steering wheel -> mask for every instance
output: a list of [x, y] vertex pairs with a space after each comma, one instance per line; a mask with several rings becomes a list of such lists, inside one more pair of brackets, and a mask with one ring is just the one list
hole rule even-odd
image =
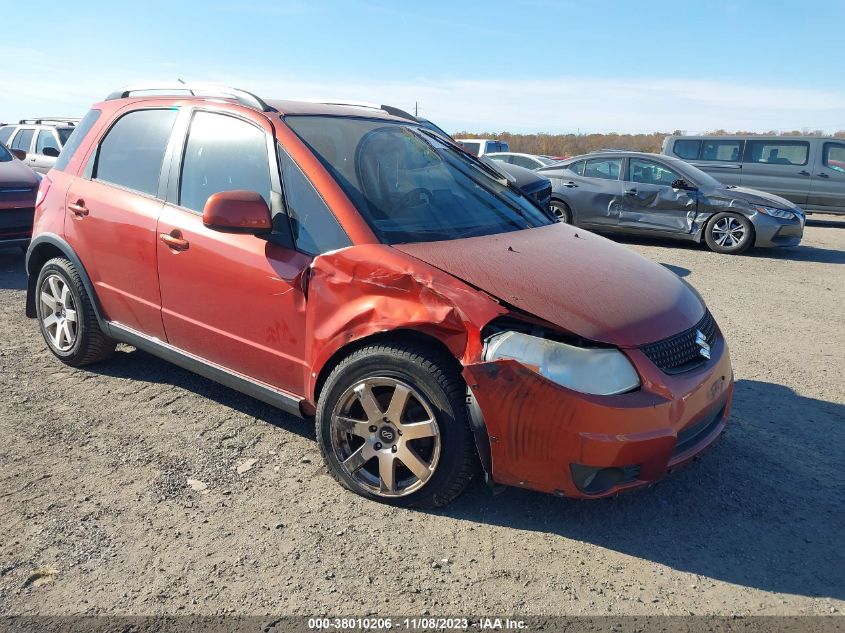
[[427, 204], [431, 202], [433, 195], [431, 191], [422, 187], [416, 187], [402, 195], [397, 204], [400, 208], [405, 207], [413, 207], [422, 204]]

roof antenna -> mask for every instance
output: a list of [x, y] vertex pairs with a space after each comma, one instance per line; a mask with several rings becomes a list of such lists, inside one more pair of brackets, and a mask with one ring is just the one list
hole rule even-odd
[[182, 84], [186, 84], [186, 82], [180, 78], [177, 78], [177, 81]]

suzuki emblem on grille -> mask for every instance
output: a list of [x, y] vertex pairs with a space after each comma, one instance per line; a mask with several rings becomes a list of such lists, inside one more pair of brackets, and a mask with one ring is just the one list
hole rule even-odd
[[699, 346], [700, 350], [699, 351], [700, 355], [709, 360], [711, 356], [710, 351], [710, 346], [707, 342], [706, 336], [700, 330], [696, 330], [695, 342]]

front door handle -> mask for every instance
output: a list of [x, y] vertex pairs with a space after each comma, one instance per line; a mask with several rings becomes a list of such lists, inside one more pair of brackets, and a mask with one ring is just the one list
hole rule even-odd
[[85, 206], [84, 201], [80, 199], [75, 203], [70, 203], [67, 205], [69, 210], [74, 213], [75, 217], [81, 218], [87, 216], [89, 213], [89, 209]]
[[186, 251], [189, 247], [189, 242], [182, 237], [182, 233], [178, 230], [174, 230], [169, 233], [160, 233], [160, 240], [172, 250], [178, 252]]
[[805, 176], [809, 176], [812, 174], [806, 170], [802, 170], [797, 173], [800, 175]]
[[571, 181], [564, 183], [564, 186], [570, 188], [577, 188], [578, 186], [575, 182]]
[[827, 173], [821, 172], [816, 175], [823, 178], [828, 178], [830, 177]]
[[638, 190], [634, 188], [635, 189], [631, 189], [624, 191], [625, 196], [626, 195], [636, 195], [638, 192]]

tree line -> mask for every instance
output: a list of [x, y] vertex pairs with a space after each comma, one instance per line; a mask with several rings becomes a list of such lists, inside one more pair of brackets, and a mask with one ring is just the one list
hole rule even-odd
[[[548, 134], [544, 133], [526, 134], [515, 134], [507, 132], [496, 133], [486, 132], [481, 133], [461, 131], [451, 135], [455, 138], [492, 138], [508, 142], [510, 151], [551, 156], [573, 156], [603, 149], [621, 149], [657, 153], [661, 151], [664, 139], [670, 133], [664, 132], [656, 132], [645, 134], [595, 133], [587, 134]], [[755, 132], [729, 132], [719, 129], [704, 134], [721, 136], [730, 134], [777, 136], [826, 136], [822, 130], [806, 130]], [[845, 138], [845, 130], [841, 130], [832, 135], [838, 138]], [[683, 135], [683, 131], [675, 130], [672, 135]]]

